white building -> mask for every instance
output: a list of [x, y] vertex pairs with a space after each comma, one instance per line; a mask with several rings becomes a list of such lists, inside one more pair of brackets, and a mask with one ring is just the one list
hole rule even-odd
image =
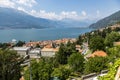
[[54, 57], [56, 52], [58, 51], [58, 49], [50, 48], [43, 48], [41, 51], [41, 56], [44, 57]]
[[40, 52], [41, 49], [40, 48], [37, 48], [30, 50], [28, 54], [30, 58], [40, 58], [41, 54], [41, 50]]
[[17, 54], [21, 56], [25, 56], [28, 55], [29, 52], [31, 48], [29, 47], [14, 47], [13, 50], [17, 51]]

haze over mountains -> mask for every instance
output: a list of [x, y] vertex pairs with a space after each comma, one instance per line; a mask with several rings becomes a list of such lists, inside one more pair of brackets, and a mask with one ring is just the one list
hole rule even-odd
[[102, 28], [112, 25], [117, 24], [115, 23], [120, 22], [120, 11], [117, 12], [111, 15], [100, 20], [95, 23], [92, 24], [88, 27], [93, 28]]
[[32, 17], [34, 16], [28, 15], [28, 14], [21, 11], [9, 8], [4, 8], [0, 7], [0, 29], [29, 29], [34, 28], [38, 29], [45, 28], [56, 28], [63, 27], [61, 28], [66, 27], [85, 27], [89, 25], [89, 23], [77, 21], [73, 20], [67, 19], [60, 21], [55, 21], [47, 19]]
[[117, 12], [107, 17], [100, 20], [95, 23], [91, 24], [91, 21], [80, 21], [69, 19], [57, 20], [56, 21], [42, 18], [38, 18], [30, 15], [24, 12], [14, 9], [10, 8], [6, 8], [0, 7], [0, 29], [29, 29], [33, 28], [37, 29], [48, 28], [64, 28], [68, 27], [66, 28], [71, 27], [87, 27], [89, 26], [91, 28], [101, 28], [117, 23], [115, 22], [120, 22], [120, 11]]

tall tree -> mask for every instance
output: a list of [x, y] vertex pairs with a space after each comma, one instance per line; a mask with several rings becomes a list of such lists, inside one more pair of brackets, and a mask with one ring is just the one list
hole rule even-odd
[[61, 79], [59, 80], [66, 80], [69, 76], [71, 72], [70, 69], [68, 69], [63, 66], [62, 66], [58, 68], [55, 68], [51, 75], [53, 77], [57, 77]]
[[81, 34], [78, 38], [76, 43], [80, 45], [82, 45], [83, 41], [83, 36]]
[[25, 41], [18, 41], [15, 46], [18, 46], [19, 47], [24, 45], [25, 43]]
[[19, 80], [20, 76], [20, 61], [21, 61], [19, 57], [15, 51], [4, 50], [0, 50], [0, 80]]
[[76, 52], [75, 48], [75, 44], [73, 43], [69, 43], [67, 44], [61, 44], [58, 52], [56, 55], [56, 57], [57, 61], [61, 64], [67, 64], [67, 60], [70, 55], [75, 52]]
[[104, 50], [104, 38], [103, 38], [100, 36], [94, 36], [96, 37], [92, 37], [90, 40], [90, 42], [89, 46], [92, 51], [99, 50]]
[[68, 59], [68, 64], [69, 64], [73, 71], [82, 73], [83, 72], [84, 62], [84, 57], [79, 53], [73, 53]]
[[112, 33], [108, 34], [107, 35], [104, 42], [106, 46], [111, 47], [113, 46], [113, 42], [118, 41], [120, 40], [120, 34], [117, 32], [110, 32]]
[[85, 66], [84, 73], [87, 74], [96, 72], [100, 72], [102, 70], [107, 69], [108, 59], [105, 57], [93, 57], [95, 58], [91, 58], [86, 62], [84, 68]]
[[[30, 74], [31, 76], [31, 78], [34, 80], [50, 80], [52, 71], [54, 71], [52, 69], [52, 65], [48, 63], [42, 59], [38, 62], [36, 61], [35, 60], [31, 62], [31, 66], [25, 71], [25, 75], [23, 76], [25, 76], [25, 80], [29, 80], [30, 78]], [[31, 74], [30, 73], [31, 70]], [[29, 74], [29, 75], [28, 76], [28, 74]]]

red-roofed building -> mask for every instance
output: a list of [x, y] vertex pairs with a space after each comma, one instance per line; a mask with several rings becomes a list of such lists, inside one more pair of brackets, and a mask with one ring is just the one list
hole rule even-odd
[[103, 51], [95, 51], [94, 53], [90, 54], [87, 55], [86, 58], [89, 58], [97, 56], [100, 57], [106, 57], [107, 55], [107, 53]]
[[94, 53], [89, 56], [92, 57], [96, 57], [94, 56], [102, 57], [106, 57], [107, 55], [107, 53], [103, 51], [95, 51]]

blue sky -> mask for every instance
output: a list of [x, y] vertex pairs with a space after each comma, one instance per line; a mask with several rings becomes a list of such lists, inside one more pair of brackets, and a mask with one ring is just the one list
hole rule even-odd
[[48, 19], [57, 20], [61, 20], [66, 18], [78, 20], [97, 20], [110, 15], [111, 14], [119, 10], [120, 10], [120, 0], [0, 0], [0, 5], [1, 7], [5, 7], [14, 8], [25, 12], [36, 17], [39, 17]]

